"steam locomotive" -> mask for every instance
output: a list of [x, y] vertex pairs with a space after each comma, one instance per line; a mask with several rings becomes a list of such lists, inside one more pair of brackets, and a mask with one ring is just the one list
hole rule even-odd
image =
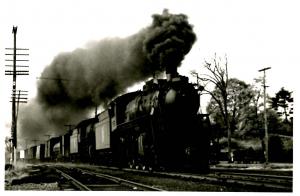
[[25, 155], [30, 159], [39, 159], [45, 161], [71, 161], [90, 162], [100, 164], [111, 165], [141, 169], [174, 169], [178, 170], [185, 169], [189, 169], [197, 171], [207, 171], [208, 167], [209, 131], [210, 125], [208, 115], [196, 114], [199, 107], [199, 95], [193, 84], [189, 82], [187, 77], [179, 75], [176, 71], [172, 73], [167, 73], [167, 79], [153, 79], [149, 81], [143, 86], [143, 90], [133, 92], [122, 95], [116, 98], [109, 103], [107, 109], [93, 118], [82, 121], [65, 135], [50, 139], [44, 144], [32, 147], [25, 151]]

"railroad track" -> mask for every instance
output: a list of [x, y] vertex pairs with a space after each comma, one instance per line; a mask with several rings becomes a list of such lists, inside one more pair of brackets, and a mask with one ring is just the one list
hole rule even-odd
[[203, 174], [199, 174], [177, 173], [155, 172], [160, 175], [169, 176], [177, 178], [181, 178], [189, 180], [195, 180], [203, 182], [209, 182], [215, 184], [220, 184], [232, 186], [249, 187], [253, 187], [253, 189], [257, 189], [257, 191], [261, 191], [292, 192], [293, 179], [292, 176], [272, 175], [268, 175], [248, 173], [221, 172], [217, 173]]
[[216, 172], [212, 174], [211, 175], [211, 176], [215, 176], [221, 180], [230, 183], [238, 184], [250, 186], [257, 186], [257, 187], [286, 192], [292, 192], [293, 181], [293, 177], [291, 176], [284, 175], [264, 174], [259, 173], [259, 174], [243, 172]]
[[[242, 171], [235, 172], [234, 170], [226, 171], [212, 171], [208, 174], [203, 174], [166, 172], [162, 172], [152, 171], [152, 172], [127, 168], [121, 169], [113, 167], [101, 166], [93, 166], [89, 167], [83, 166], [75, 170], [80, 171], [79, 175], [83, 175], [87, 174], [97, 176], [101, 178], [105, 178], [113, 181], [117, 184], [125, 185], [129, 183], [127, 190], [136, 190], [159, 191], [169, 190], [170, 191], [175, 190], [171, 187], [165, 187], [159, 182], [165, 182], [164, 179], [172, 178], [179, 181], [192, 182], [196, 182], [196, 184], [210, 184], [214, 186], [234, 187], [234, 190], [242, 191], [261, 192], [293, 192], [293, 176], [288, 174], [279, 172], [270, 174], [271, 173], [263, 174], [261, 171], [257, 173]], [[151, 186], [144, 185], [142, 184], [141, 188], [138, 183], [133, 182], [123, 179], [122, 180], [123, 176], [128, 176], [129, 173], [132, 176], [140, 176], [144, 179], [148, 179], [148, 177], [153, 177], [159, 179], [158, 186], [156, 187], [162, 187], [162, 189], [158, 189]], [[91, 185], [85, 185], [89, 188], [90, 186], [92, 190], [100, 190], [102, 189], [97, 189], [97, 185], [94, 183]], [[119, 175], [120, 178], [112, 176], [115, 172], [120, 173], [121, 171], [125, 174]], [[139, 177], [135, 177], [131, 179], [140, 179]], [[142, 183], [148, 183], [146, 181], [142, 181]], [[183, 189], [187, 191], [190, 189]], [[179, 184], [176, 186], [180, 186], [180, 182]], [[113, 188], [108, 190], [114, 190]], [[96, 180], [91, 180], [93, 182]], [[118, 185], [114, 185], [115, 187]], [[140, 180], [137, 181], [141, 182]]]
[[[288, 192], [292, 192], [293, 181], [293, 177], [290, 175], [268, 174], [264, 174], [260, 172], [256, 173], [248, 173], [245, 171], [234, 172], [234, 170], [229, 171], [226, 170], [222, 171], [215, 171], [208, 174], [197, 174], [185, 173], [163, 172], [151, 172], [152, 175], [156, 175], [164, 177], [170, 177], [183, 179], [196, 181], [203, 182], [207, 182], [215, 184], [221, 184], [233, 186], [249, 187], [253, 187], [253, 189], [257, 188], [262, 191], [267, 191]], [[124, 171], [143, 173], [145, 174], [150, 172], [147, 171], [125, 168]], [[105, 167], [103, 168], [109, 169], [109, 167]], [[111, 168], [114, 170], [117, 168]]]
[[79, 168], [55, 167], [56, 171], [61, 174], [61, 176], [74, 186], [76, 190], [93, 191], [164, 191], [164, 190], [154, 187], [124, 179], [110, 175], [97, 172], [94, 172]]

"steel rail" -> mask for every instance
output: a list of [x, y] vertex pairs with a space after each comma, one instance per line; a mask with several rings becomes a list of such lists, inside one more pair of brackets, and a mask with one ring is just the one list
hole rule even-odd
[[58, 173], [59, 173], [65, 178], [69, 180], [71, 180], [72, 184], [74, 185], [81, 190], [88, 191], [92, 191], [92, 190], [80, 182], [74, 178], [70, 176], [64, 172], [56, 168], [55, 168]]
[[186, 179], [193, 179], [195, 180], [206, 181], [214, 183], [222, 183], [236, 185], [260, 187], [275, 189], [285, 191], [292, 191], [292, 187], [290, 186], [281, 185], [269, 182], [266, 182], [262, 181], [258, 182], [253, 180], [245, 179], [231, 179], [227, 177], [216, 176], [204, 175], [196, 175], [186, 174], [174, 173], [158, 172], [154, 172], [157, 173], [162, 174], [168, 176], [176, 177]]
[[293, 180], [293, 177], [292, 176], [282, 175], [277, 175], [261, 174], [249, 173], [233, 172], [219, 172], [215, 174], [220, 175], [218, 174], [222, 175], [223, 174], [228, 175], [245, 176], [254, 177], [269, 178], [276, 179], [280, 179]]
[[135, 182], [128, 180], [113, 176], [105, 174], [102, 174], [97, 172], [93, 172], [82, 169], [76, 168], [79, 170], [85, 173], [92, 175], [94, 175], [101, 178], [105, 178], [105, 179], [113, 181], [120, 184], [124, 184], [124, 185], [132, 187], [136, 187], [142, 190], [149, 191], [165, 191], [165, 190], [151, 186], [140, 183]]
[[243, 173], [245, 174], [239, 173], [223, 173], [221, 172], [217, 174], [214, 174], [218, 176], [217, 178], [223, 179], [225, 181], [236, 181], [241, 184], [257, 186], [262, 186], [267, 188], [271, 188], [283, 190], [287, 190], [291, 191], [292, 189], [292, 178], [289, 176], [268, 175], [260, 174], [251, 174]]
[[[208, 174], [195, 174], [181, 173], [163, 172], [159, 172], [155, 171], [150, 174], [153, 174], [170, 177], [174, 178], [178, 178], [190, 180], [195, 180], [203, 182], [220, 184], [220, 183], [237, 186], [249, 186], [268, 189], [272, 189], [284, 192], [289, 192], [293, 190], [293, 186], [292, 182], [288, 181], [284, 183], [269, 182], [263, 179], [253, 180], [254, 179], [237, 178], [238, 175], [243, 176], [243, 174], [237, 174], [239, 175], [232, 174], [232, 179], [230, 176], [230, 172], [228, 172], [227, 177], [207, 175]], [[162, 189], [161, 189], [139, 183], [134, 182], [116, 177], [105, 174], [102, 174], [95, 172], [83, 169], [84, 168], [76, 168], [80, 170], [85, 173], [103, 178], [122, 184], [133, 187], [138, 187], [143, 190], [154, 191], [167, 191]], [[126, 168], [121, 170], [142, 173], [149, 173], [146, 171], [130, 169]], [[278, 175], [255, 174], [256, 177], [275, 177]], [[279, 178], [282, 177], [286, 180], [290, 180], [289, 176], [278, 176]], [[110, 167], [102, 167], [102, 168], [115, 170], [118, 168]], [[248, 174], [251, 175], [253, 174]]]
[[[292, 186], [288, 186], [282, 183], [276, 183], [261, 180], [259, 181], [248, 179], [238, 178], [237, 180], [237, 175], [238, 175], [242, 176], [243, 176], [242, 172], [240, 175], [238, 172], [236, 176], [235, 173], [231, 175], [234, 179], [228, 177], [231, 173], [232, 172], [224, 172], [227, 177], [217, 176], [213, 175], [199, 174], [199, 175], [183, 173], [161, 172], [155, 171], [150, 173], [169, 177], [186, 179], [191, 180], [191, 179], [200, 181], [204, 182], [205, 181], [213, 183], [222, 183], [234, 185], [248, 186], [261, 187], [280, 190], [287, 191], [292, 191]], [[142, 173], [148, 173], [150, 172], [140, 170], [125, 168], [121, 170]], [[273, 177], [273, 179], [277, 176], [273, 175], [259, 174], [255, 174], [251, 177]], [[289, 176], [280, 176], [278, 177], [282, 177], [287, 180], [290, 180]], [[108, 167], [104, 167], [102, 168], [111, 169], [116, 169], [114, 168]], [[220, 173], [224, 173], [222, 172], [217, 172]], [[233, 176], [235, 175], [235, 179]], [[288, 181], [285, 183], [289, 183]], [[251, 175], [253, 174], [248, 174]]]

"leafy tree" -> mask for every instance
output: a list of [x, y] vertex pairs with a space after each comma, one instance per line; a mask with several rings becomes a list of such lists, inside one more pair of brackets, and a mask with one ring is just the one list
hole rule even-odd
[[277, 112], [277, 116], [279, 116], [281, 120], [275, 132], [277, 134], [292, 136], [293, 134], [293, 115], [292, 117], [293, 111], [293, 101], [292, 92], [284, 89], [284, 87], [282, 87], [275, 95], [275, 97], [271, 97], [270, 100], [271, 108], [275, 110]]
[[[227, 107], [229, 124], [229, 128], [232, 134], [238, 136], [244, 136], [246, 132], [253, 129], [253, 122], [256, 121], [256, 110], [255, 105], [251, 104], [253, 99], [255, 98], [255, 92], [251, 86], [240, 80], [233, 78], [228, 80], [228, 85], [227, 90], [228, 94], [227, 99]], [[211, 114], [212, 118], [215, 122], [224, 126], [224, 119], [220, 117], [222, 117], [220, 108], [215, 99], [211, 99], [207, 107], [207, 111]], [[213, 92], [212, 92], [216, 98], [220, 98], [220, 92], [216, 87]]]
[[[293, 141], [292, 132], [291, 128], [290, 123], [286, 123], [281, 120], [276, 111], [271, 108], [270, 108], [266, 110], [268, 118], [267, 124], [268, 128], [269, 140], [269, 160], [273, 162], [292, 162], [293, 156]], [[258, 120], [259, 124], [257, 125], [261, 128], [259, 131], [261, 138], [263, 139], [265, 135], [264, 129], [261, 127], [264, 127], [264, 115], [262, 111], [258, 116]], [[264, 151], [265, 146], [264, 144], [265, 140], [262, 140], [262, 145]]]
[[[276, 94], [275, 97], [272, 97], [270, 103], [271, 101], [271, 107], [277, 111], [279, 115], [284, 117], [284, 122], [288, 123], [289, 122], [288, 118], [293, 112], [293, 107], [291, 106], [293, 102], [292, 92], [290, 91], [285, 90], [283, 86]], [[284, 112], [280, 112], [280, 107], [283, 111]], [[292, 122], [292, 118], [291, 117], [290, 122]]]
[[[281, 134], [280, 130], [281, 124], [282, 124], [280, 119], [275, 111], [271, 109], [268, 109], [266, 110], [267, 114], [267, 121], [268, 133], [271, 134]], [[262, 111], [258, 116], [258, 126], [261, 130], [262, 135], [264, 138], [264, 128], [263, 130], [264, 124], [264, 114]]]

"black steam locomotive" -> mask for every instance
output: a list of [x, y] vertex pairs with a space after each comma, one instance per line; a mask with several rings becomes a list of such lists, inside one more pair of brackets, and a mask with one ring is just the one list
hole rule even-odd
[[74, 128], [64, 135], [56, 138], [52, 138], [43, 145], [39, 147], [39, 154], [29, 156], [48, 161], [50, 160], [91, 162], [100, 164], [113, 165], [121, 167], [125, 167], [145, 169], [191, 169], [199, 171], [204, 171], [208, 169], [209, 129], [209, 120], [207, 115], [196, 114], [199, 107], [199, 95], [193, 84], [189, 83], [188, 78], [175, 73], [176, 74], [167, 74], [167, 79], [153, 79], [149, 81], [143, 86], [143, 90], [129, 93], [120, 96], [116, 98], [108, 104], [108, 109], [99, 114], [94, 118], [85, 120], [81, 122]]

